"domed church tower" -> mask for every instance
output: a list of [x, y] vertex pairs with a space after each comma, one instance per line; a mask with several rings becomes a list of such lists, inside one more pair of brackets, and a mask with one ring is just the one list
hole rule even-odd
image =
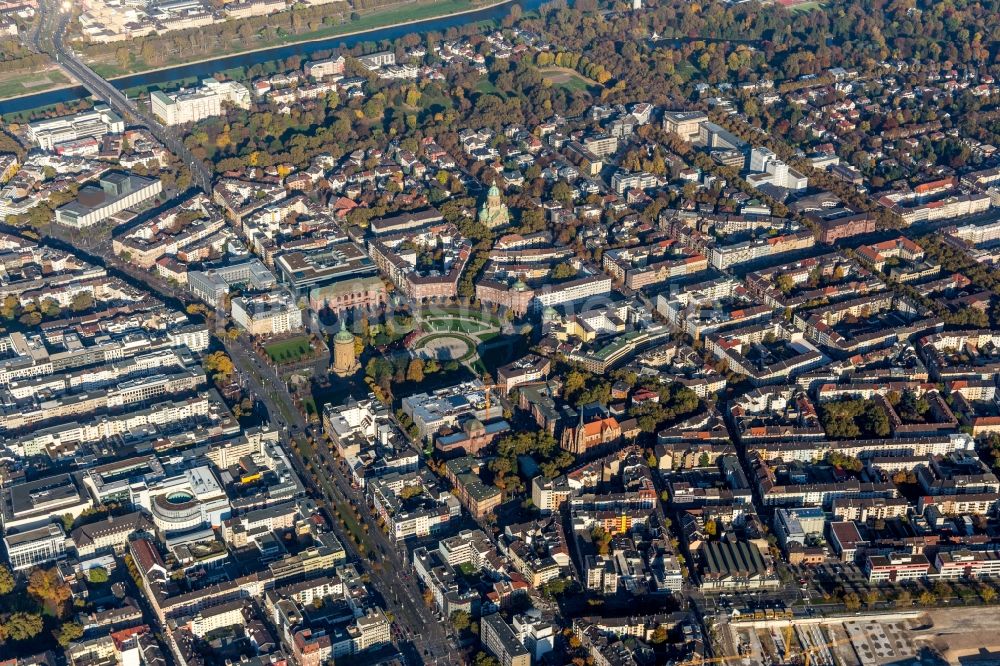
[[509, 211], [506, 205], [502, 200], [500, 191], [495, 182], [489, 188], [486, 201], [481, 205], [478, 216], [479, 222], [491, 229], [504, 226], [510, 223], [510, 218]]

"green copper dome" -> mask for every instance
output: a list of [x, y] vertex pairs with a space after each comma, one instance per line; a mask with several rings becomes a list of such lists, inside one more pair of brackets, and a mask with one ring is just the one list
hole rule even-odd
[[500, 197], [500, 192], [494, 181], [488, 191], [488, 197]]
[[346, 330], [346, 324], [344, 320], [341, 320], [341, 329], [334, 337], [334, 341], [338, 343], [354, 342], [354, 336], [350, 332]]

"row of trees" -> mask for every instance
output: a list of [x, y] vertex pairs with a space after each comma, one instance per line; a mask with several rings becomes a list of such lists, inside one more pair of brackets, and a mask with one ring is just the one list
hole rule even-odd
[[[30, 301], [22, 305], [19, 299], [13, 295], [7, 295], [0, 304], [0, 319], [10, 322], [16, 320], [22, 325], [30, 327], [36, 326], [44, 320], [51, 320], [60, 318], [64, 313], [63, 309], [55, 299], [47, 297], [40, 300]], [[80, 313], [90, 310], [94, 304], [93, 295], [87, 292], [80, 292], [72, 297], [69, 309], [71, 313]]]

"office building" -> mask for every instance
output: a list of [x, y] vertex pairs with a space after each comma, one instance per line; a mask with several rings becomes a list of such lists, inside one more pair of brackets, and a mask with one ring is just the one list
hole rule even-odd
[[253, 336], [269, 336], [299, 330], [303, 324], [301, 311], [291, 295], [286, 292], [279, 291], [249, 296], [242, 296], [232, 300], [232, 312], [233, 320]]
[[51, 523], [45, 526], [14, 534], [8, 534], [4, 539], [4, 543], [10, 565], [15, 571], [29, 568], [64, 558], [66, 537], [61, 527], [55, 523]]
[[97, 185], [88, 185], [80, 189], [76, 200], [58, 208], [55, 212], [56, 222], [79, 229], [93, 226], [109, 219], [126, 209], [144, 204], [156, 197], [162, 190], [162, 182], [157, 178], [150, 178], [117, 172], [111, 172], [101, 177]]
[[53, 150], [60, 144], [91, 138], [100, 138], [107, 134], [120, 134], [124, 132], [124, 121], [106, 105], [98, 104], [88, 111], [84, 111], [73, 115], [36, 121], [28, 125], [28, 137], [44, 150]]

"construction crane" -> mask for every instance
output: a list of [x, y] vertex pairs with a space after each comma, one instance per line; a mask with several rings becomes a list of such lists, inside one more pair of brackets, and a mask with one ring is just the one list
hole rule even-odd
[[[490, 383], [484, 384], [485, 398], [485, 409], [488, 415], [491, 404], [491, 392], [495, 389], [502, 390], [506, 388], [504, 385]], [[518, 383], [514, 388], [537, 385], [543, 385], [548, 383], [548, 379], [528, 382]], [[486, 378], [489, 379], [488, 375]]]
[[840, 645], [851, 643], [850, 639], [840, 639], [802, 650], [797, 656], [804, 657], [802, 666], [810, 666], [811, 660], [814, 653], [827, 649], [831, 649]]
[[704, 664], [721, 663], [732, 661], [741, 661], [748, 658], [739, 654], [735, 656], [729, 656], [706, 658], [694, 658], [688, 663], [694, 666], [700, 666]]
[[[791, 643], [787, 638], [793, 625], [789, 624], [785, 630], [786, 646], [785, 664], [795, 663], [801, 660], [801, 666], [810, 666], [814, 654], [825, 649], [830, 649], [841, 645], [850, 643], [850, 639], [841, 639], [806, 648], [793, 654], [789, 652]], [[707, 658], [694, 658], [688, 663], [692, 666], [701, 666], [705, 664], [717, 664], [735, 661], [740, 661], [751, 658], [745, 655], [736, 655]]]

